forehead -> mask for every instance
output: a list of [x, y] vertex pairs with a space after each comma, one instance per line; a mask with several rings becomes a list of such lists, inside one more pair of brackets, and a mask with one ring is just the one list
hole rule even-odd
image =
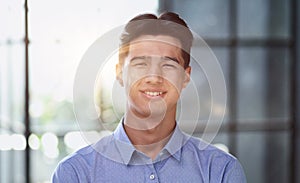
[[160, 35], [155, 36], [149, 35], [143, 35], [133, 40], [130, 44], [128, 56], [135, 56], [139, 55], [148, 56], [148, 55], [155, 56], [180, 56], [181, 54], [181, 44], [179, 40], [175, 38], [170, 36]]

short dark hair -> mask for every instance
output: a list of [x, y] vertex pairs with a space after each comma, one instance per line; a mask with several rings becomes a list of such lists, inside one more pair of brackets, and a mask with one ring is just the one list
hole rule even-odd
[[188, 68], [190, 61], [190, 50], [192, 45], [193, 39], [193, 35], [191, 31], [184, 20], [180, 18], [178, 14], [171, 12], [166, 12], [157, 17], [156, 15], [152, 14], [142, 14], [135, 17], [128, 22], [125, 27], [122, 33], [120, 38], [119, 61], [122, 62], [128, 53], [128, 47], [133, 40], [143, 35], [165, 35], [173, 37], [179, 40], [181, 44], [182, 48], [182, 57], [184, 60], [184, 68]]

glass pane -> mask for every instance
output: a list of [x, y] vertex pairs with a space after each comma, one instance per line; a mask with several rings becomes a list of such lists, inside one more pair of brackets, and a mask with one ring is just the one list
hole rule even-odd
[[[211, 88], [209, 85], [209, 81], [206, 74], [207, 71], [203, 70], [203, 68], [193, 59], [192, 58], [191, 65], [192, 69], [191, 76], [193, 83], [189, 83], [191, 84], [195, 83], [197, 89], [200, 95], [199, 94], [200, 102], [200, 119], [204, 120], [208, 119], [211, 111]], [[229, 82], [228, 63], [228, 53], [229, 53], [227, 48], [213, 47], [215, 48], [211, 48], [213, 53], [217, 60], [217, 61], [220, 66], [222, 70], [225, 82], [227, 88]], [[196, 48], [192, 48], [200, 55], [201, 55], [201, 59], [205, 60], [209, 60], [209, 61], [213, 62], [216, 61], [211, 59], [216, 59], [214, 58], [209, 57], [212, 55], [207, 55], [207, 50], [200, 47]], [[228, 121], [228, 117], [227, 110], [224, 118], [224, 122]], [[187, 99], [191, 101], [194, 100], [194, 96], [188, 96]], [[193, 106], [188, 106], [191, 108], [188, 110], [193, 110]], [[202, 63], [201, 61], [200, 59], [200, 63]]]
[[228, 9], [229, 5], [229, 0], [221, 0], [223, 1], [215, 0], [206, 1], [204, 0], [191, 0], [187, 1], [177, 0], [167, 1], [172, 6], [167, 9], [172, 11], [177, 12], [186, 20], [191, 29], [202, 37], [207, 38], [227, 38], [229, 35]]
[[[212, 48], [213, 51], [220, 64], [224, 77], [226, 86], [227, 96], [227, 102], [231, 100], [230, 97], [229, 93], [228, 93], [230, 89], [229, 86], [230, 86], [229, 83], [230, 82], [229, 77], [229, 49], [220, 47], [219, 47]], [[230, 110], [226, 109], [226, 113], [225, 114], [223, 123], [227, 123], [229, 119], [228, 113], [229, 111]], [[226, 105], [228, 106], [228, 102]]]
[[[184, 131], [195, 131], [191, 128], [199, 127], [195, 130], [198, 132], [206, 127], [208, 123], [213, 124], [215, 128], [221, 123], [226, 123], [228, 120], [228, 116], [227, 111], [224, 104], [220, 103], [220, 100], [214, 100], [212, 96], [212, 88], [211, 84], [215, 82], [219, 84], [219, 82], [223, 82], [227, 83], [228, 79], [228, 49], [224, 48], [213, 48], [213, 50], [208, 49], [200, 46], [192, 48], [191, 69], [191, 78], [190, 82], [185, 89], [183, 89], [178, 107], [179, 109], [178, 113], [181, 117], [176, 119], [179, 120], [180, 124]], [[225, 114], [223, 119], [221, 119], [220, 115], [225, 109]], [[215, 77], [215, 76], [220, 74], [223, 78]], [[197, 124], [196, 121], [198, 116], [199, 121]], [[217, 69], [221, 69], [218, 74]], [[207, 121], [210, 119], [214, 119], [216, 120]], [[222, 93], [226, 97], [226, 93]]]
[[18, 133], [22, 133], [25, 128], [23, 123], [24, 113], [24, 81], [25, 83], [24, 76], [25, 76], [24, 71], [24, 61], [25, 63], [24, 54], [24, 46], [19, 43], [15, 44], [11, 43], [5, 44], [7, 45], [0, 46], [0, 53], [2, 53], [0, 56], [1, 60], [0, 67], [0, 110], [1, 124], [8, 129], [13, 130]]
[[290, 118], [289, 113], [290, 110], [289, 105], [290, 98], [289, 94], [290, 82], [290, 63], [288, 49], [274, 48], [265, 49], [267, 48], [253, 47], [255, 48], [240, 48], [238, 51], [237, 74], [237, 116], [239, 120], [244, 121], [253, 121], [253, 122], [261, 120], [276, 121], [286, 121]]
[[1, 1], [0, 4], [0, 22], [2, 26], [1, 25], [0, 34], [0, 45], [5, 43], [7, 41], [17, 42], [21, 42], [22, 41], [25, 34], [24, 27], [25, 27], [24, 18], [24, 2], [19, 0], [10, 0], [8, 1]]
[[24, 118], [24, 72], [25, 55], [24, 50], [25, 50], [23, 42], [24, 34], [24, 6], [23, 1], [13, 0], [11, 1], [0, 1], [0, 22], [1, 26], [0, 31], [0, 182], [23, 182], [25, 179], [24, 150], [26, 146], [26, 141], [23, 134], [25, 128], [23, 120]]
[[10, 182], [23, 183], [25, 179], [24, 168], [25, 168], [24, 163], [25, 159], [24, 161], [25, 154], [24, 156], [24, 151], [6, 150], [1, 150], [0, 152], [1, 162], [0, 166], [1, 170], [0, 174], [1, 176], [0, 178], [1, 182]]
[[290, 169], [289, 162], [290, 136], [288, 132], [247, 132], [243, 133], [237, 133], [238, 145], [238, 150], [237, 155], [240, 161], [244, 168], [248, 182], [262, 183], [269, 182], [276, 183], [289, 182], [289, 175]]
[[289, 2], [291, 1], [285, 0], [275, 0], [277, 1], [269, 0], [239, 0], [238, 3], [238, 36], [242, 38], [281, 38], [285, 39], [289, 38], [290, 26], [290, 7]]
[[[113, 28], [124, 24], [134, 16], [145, 12], [156, 13], [158, 1], [136, 0], [119, 1], [115, 0], [109, 1], [95, 1], [88, 3], [81, 1], [65, 0], [67, 1], [51, 0], [49, 1], [29, 1], [30, 17], [30, 59], [31, 69], [30, 73], [31, 85], [31, 95], [30, 112], [32, 119], [32, 165], [32, 178], [33, 182], [42, 182], [49, 181], [52, 173], [57, 164], [63, 157], [86, 144], [82, 137], [73, 112], [73, 86], [74, 78], [78, 64], [87, 49], [95, 41], [102, 35]], [[94, 128], [95, 131], [89, 133], [97, 133]], [[44, 162], [41, 166], [40, 162]]]

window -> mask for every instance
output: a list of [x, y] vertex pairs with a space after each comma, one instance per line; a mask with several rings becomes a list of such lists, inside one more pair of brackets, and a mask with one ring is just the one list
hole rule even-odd
[[[13, 0], [0, 2], [0, 22], [1, 26], [0, 35], [0, 152], [0, 182], [49, 182], [54, 169], [59, 161], [68, 154], [87, 144], [82, 137], [73, 112], [73, 88], [74, 76], [78, 65], [83, 55], [90, 45], [103, 34], [115, 27], [122, 25], [137, 14], [148, 12], [157, 13], [158, 1], [137, 0], [119, 1], [93, 1], [89, 2], [68, 0], [64, 1], [22, 1]], [[30, 95], [29, 102], [30, 126], [26, 126], [24, 121], [25, 101], [25, 45], [24, 41], [25, 33], [25, 2], [29, 9], [28, 14], [29, 56], [29, 73]], [[24, 134], [26, 129], [30, 130], [31, 134], [28, 142], [30, 146], [29, 158], [30, 162], [26, 162], [25, 156], [26, 140]], [[93, 135], [93, 131], [85, 132]]]
[[[218, 59], [224, 74], [228, 93], [228, 105], [223, 124], [213, 142], [238, 157], [245, 170], [248, 182], [296, 182], [296, 161], [299, 150], [295, 137], [299, 129], [295, 128], [296, 124], [296, 101], [299, 97], [297, 92], [295, 67], [297, 58], [296, 51], [298, 32], [296, 18], [300, 18], [296, 12], [300, 5], [297, 0], [221, 0], [191, 0], [187, 1], [177, 0], [161, 0], [157, 1], [141, 0], [127, 0], [93, 1], [89, 2], [68, 0], [26, 1], [11, 0], [0, 2], [0, 167], [0, 182], [49, 182], [52, 173], [58, 162], [68, 154], [87, 144], [82, 137], [81, 130], [77, 125], [73, 110], [73, 83], [76, 70], [82, 56], [92, 43], [104, 33], [115, 27], [123, 24], [138, 13], [172, 11], [179, 13], [196, 33], [204, 38]], [[210, 97], [209, 85], [200, 67], [192, 71], [192, 76], [201, 95], [201, 104], [200, 118], [194, 135], [201, 137], [203, 130], [201, 124], [208, 117], [210, 102], [206, 99]], [[104, 88], [99, 98], [103, 121], [116, 122], [119, 116], [114, 116], [111, 110], [111, 101], [106, 101], [110, 94]], [[29, 43], [29, 70], [26, 71], [25, 26], [28, 26]], [[91, 136], [98, 134], [99, 130], [90, 125], [84, 133]], [[25, 74], [29, 74], [29, 87], [30, 97], [25, 95], [26, 83]], [[24, 3], [29, 7], [28, 23], [24, 22], [26, 13]], [[26, 152], [26, 130], [31, 132], [28, 141], [29, 147]], [[28, 111], [30, 115], [30, 125], [26, 125], [25, 116]], [[203, 47], [199, 46], [195, 48], [200, 55], [203, 51]], [[26, 110], [26, 103], [29, 99], [29, 110]], [[195, 99], [187, 96], [187, 102]], [[193, 106], [187, 110], [193, 113]], [[106, 83], [110, 88], [112, 83]]]
[[[199, 0], [190, 0], [189, 3], [178, 0], [167, 1], [161, 0], [160, 5], [160, 11], [168, 10], [177, 12], [189, 23], [191, 28], [204, 39], [213, 50], [221, 65], [225, 76], [228, 92], [228, 102], [227, 113], [219, 133], [213, 143], [222, 143], [229, 147], [229, 151], [238, 157], [245, 170], [248, 182], [295, 182], [295, 166], [291, 163], [294, 157], [293, 153], [296, 147], [293, 138], [294, 129], [292, 124], [296, 124], [293, 101], [296, 100], [293, 89], [295, 85], [295, 77], [293, 69], [297, 58], [293, 55], [295, 51], [295, 20], [291, 18], [296, 16], [295, 1], [279, 0], [281, 1], [261, 0], [248, 1], [244, 0], [225, 0], [221, 2], [216, 0], [209, 1]], [[201, 136], [201, 128], [196, 135]], [[195, 73], [195, 77], [201, 77], [201, 75]], [[210, 96], [205, 94], [204, 98]]]

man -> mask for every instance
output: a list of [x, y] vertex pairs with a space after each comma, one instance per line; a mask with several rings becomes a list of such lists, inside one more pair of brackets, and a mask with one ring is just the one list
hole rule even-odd
[[132, 19], [126, 26], [121, 36], [121, 44], [119, 50], [119, 62], [116, 67], [116, 75], [119, 82], [125, 89], [127, 97], [125, 114], [119, 125], [112, 135], [103, 138], [96, 143], [80, 150], [61, 162], [57, 168], [52, 178], [52, 182], [163, 182], [246, 182], [243, 170], [236, 158], [200, 140], [185, 134], [180, 130], [176, 122], [176, 110], [181, 91], [186, 87], [190, 80], [191, 67], [189, 66], [190, 58], [190, 51], [193, 39], [193, 35], [184, 21], [177, 14], [168, 12], [157, 17], [151, 14], [143, 14]]

